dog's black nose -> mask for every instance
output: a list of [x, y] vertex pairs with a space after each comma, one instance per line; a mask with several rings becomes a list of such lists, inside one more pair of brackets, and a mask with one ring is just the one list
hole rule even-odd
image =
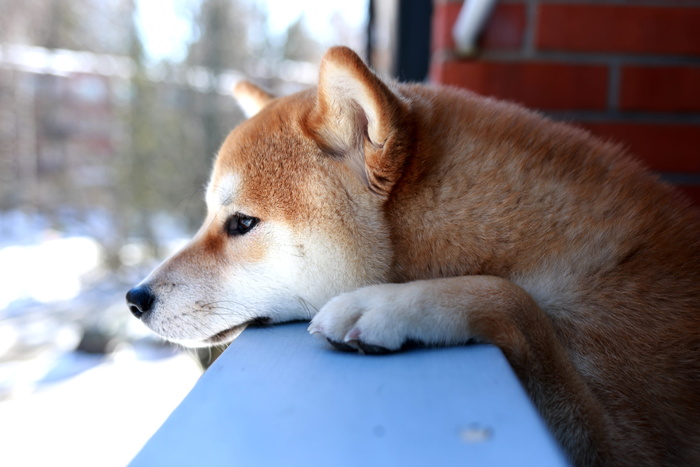
[[145, 285], [141, 285], [131, 289], [126, 295], [127, 303], [132, 314], [137, 318], [141, 318], [150, 311], [155, 301], [155, 297], [152, 292], [149, 286]]

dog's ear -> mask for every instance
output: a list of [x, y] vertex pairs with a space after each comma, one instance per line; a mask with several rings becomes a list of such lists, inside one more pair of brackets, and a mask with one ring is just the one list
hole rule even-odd
[[271, 101], [274, 97], [262, 89], [247, 81], [243, 80], [238, 82], [234, 87], [233, 94], [246, 117], [249, 118], [256, 114]]
[[367, 185], [371, 191], [383, 196], [387, 195], [401, 174], [408, 147], [407, 142], [408, 122], [406, 104], [380, 79], [371, 71], [353, 51], [345, 47], [334, 47], [327, 51], [321, 62], [316, 104], [309, 116], [308, 127], [320, 146], [326, 151], [338, 157], [342, 157]]

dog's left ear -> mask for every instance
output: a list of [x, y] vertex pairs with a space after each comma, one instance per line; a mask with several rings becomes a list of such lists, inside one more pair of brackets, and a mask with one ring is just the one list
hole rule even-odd
[[233, 93], [239, 105], [248, 119], [256, 114], [271, 101], [274, 97], [265, 91], [250, 82], [244, 80], [239, 82], [234, 86]]
[[345, 160], [374, 193], [386, 197], [400, 176], [409, 147], [407, 143], [409, 130], [406, 104], [380, 79], [371, 71], [353, 51], [345, 47], [335, 47], [328, 50], [322, 60], [320, 69], [317, 100], [308, 120], [309, 129], [321, 147], [328, 152]]

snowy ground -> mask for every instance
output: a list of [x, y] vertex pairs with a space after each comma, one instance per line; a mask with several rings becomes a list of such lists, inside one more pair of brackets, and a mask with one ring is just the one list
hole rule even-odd
[[190, 390], [201, 373], [198, 365], [190, 355], [162, 350], [125, 348], [114, 353], [109, 357], [81, 354], [69, 354], [72, 367], [90, 367], [75, 376], [41, 387], [34, 393], [16, 395], [8, 400], [0, 401], [0, 438], [2, 445], [0, 452], [0, 465], [9, 467], [22, 466], [92, 466], [125, 466], [135, 455]]
[[98, 243], [84, 231], [62, 233], [51, 230], [43, 218], [12, 211], [0, 215], [0, 467], [27, 466], [124, 466], [129, 462], [190, 390], [202, 372], [192, 356], [159, 343], [139, 321], [130, 316], [124, 300], [126, 290], [144, 276], [151, 265], [144, 265], [139, 243], [123, 245], [124, 264], [135, 266], [117, 276], [101, 267], [102, 252]]

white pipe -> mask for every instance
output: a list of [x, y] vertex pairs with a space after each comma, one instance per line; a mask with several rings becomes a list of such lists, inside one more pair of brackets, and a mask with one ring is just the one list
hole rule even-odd
[[477, 49], [477, 41], [484, 27], [498, 0], [465, 0], [452, 31], [452, 33], [456, 46], [457, 52], [462, 55], [472, 55], [476, 53]]

